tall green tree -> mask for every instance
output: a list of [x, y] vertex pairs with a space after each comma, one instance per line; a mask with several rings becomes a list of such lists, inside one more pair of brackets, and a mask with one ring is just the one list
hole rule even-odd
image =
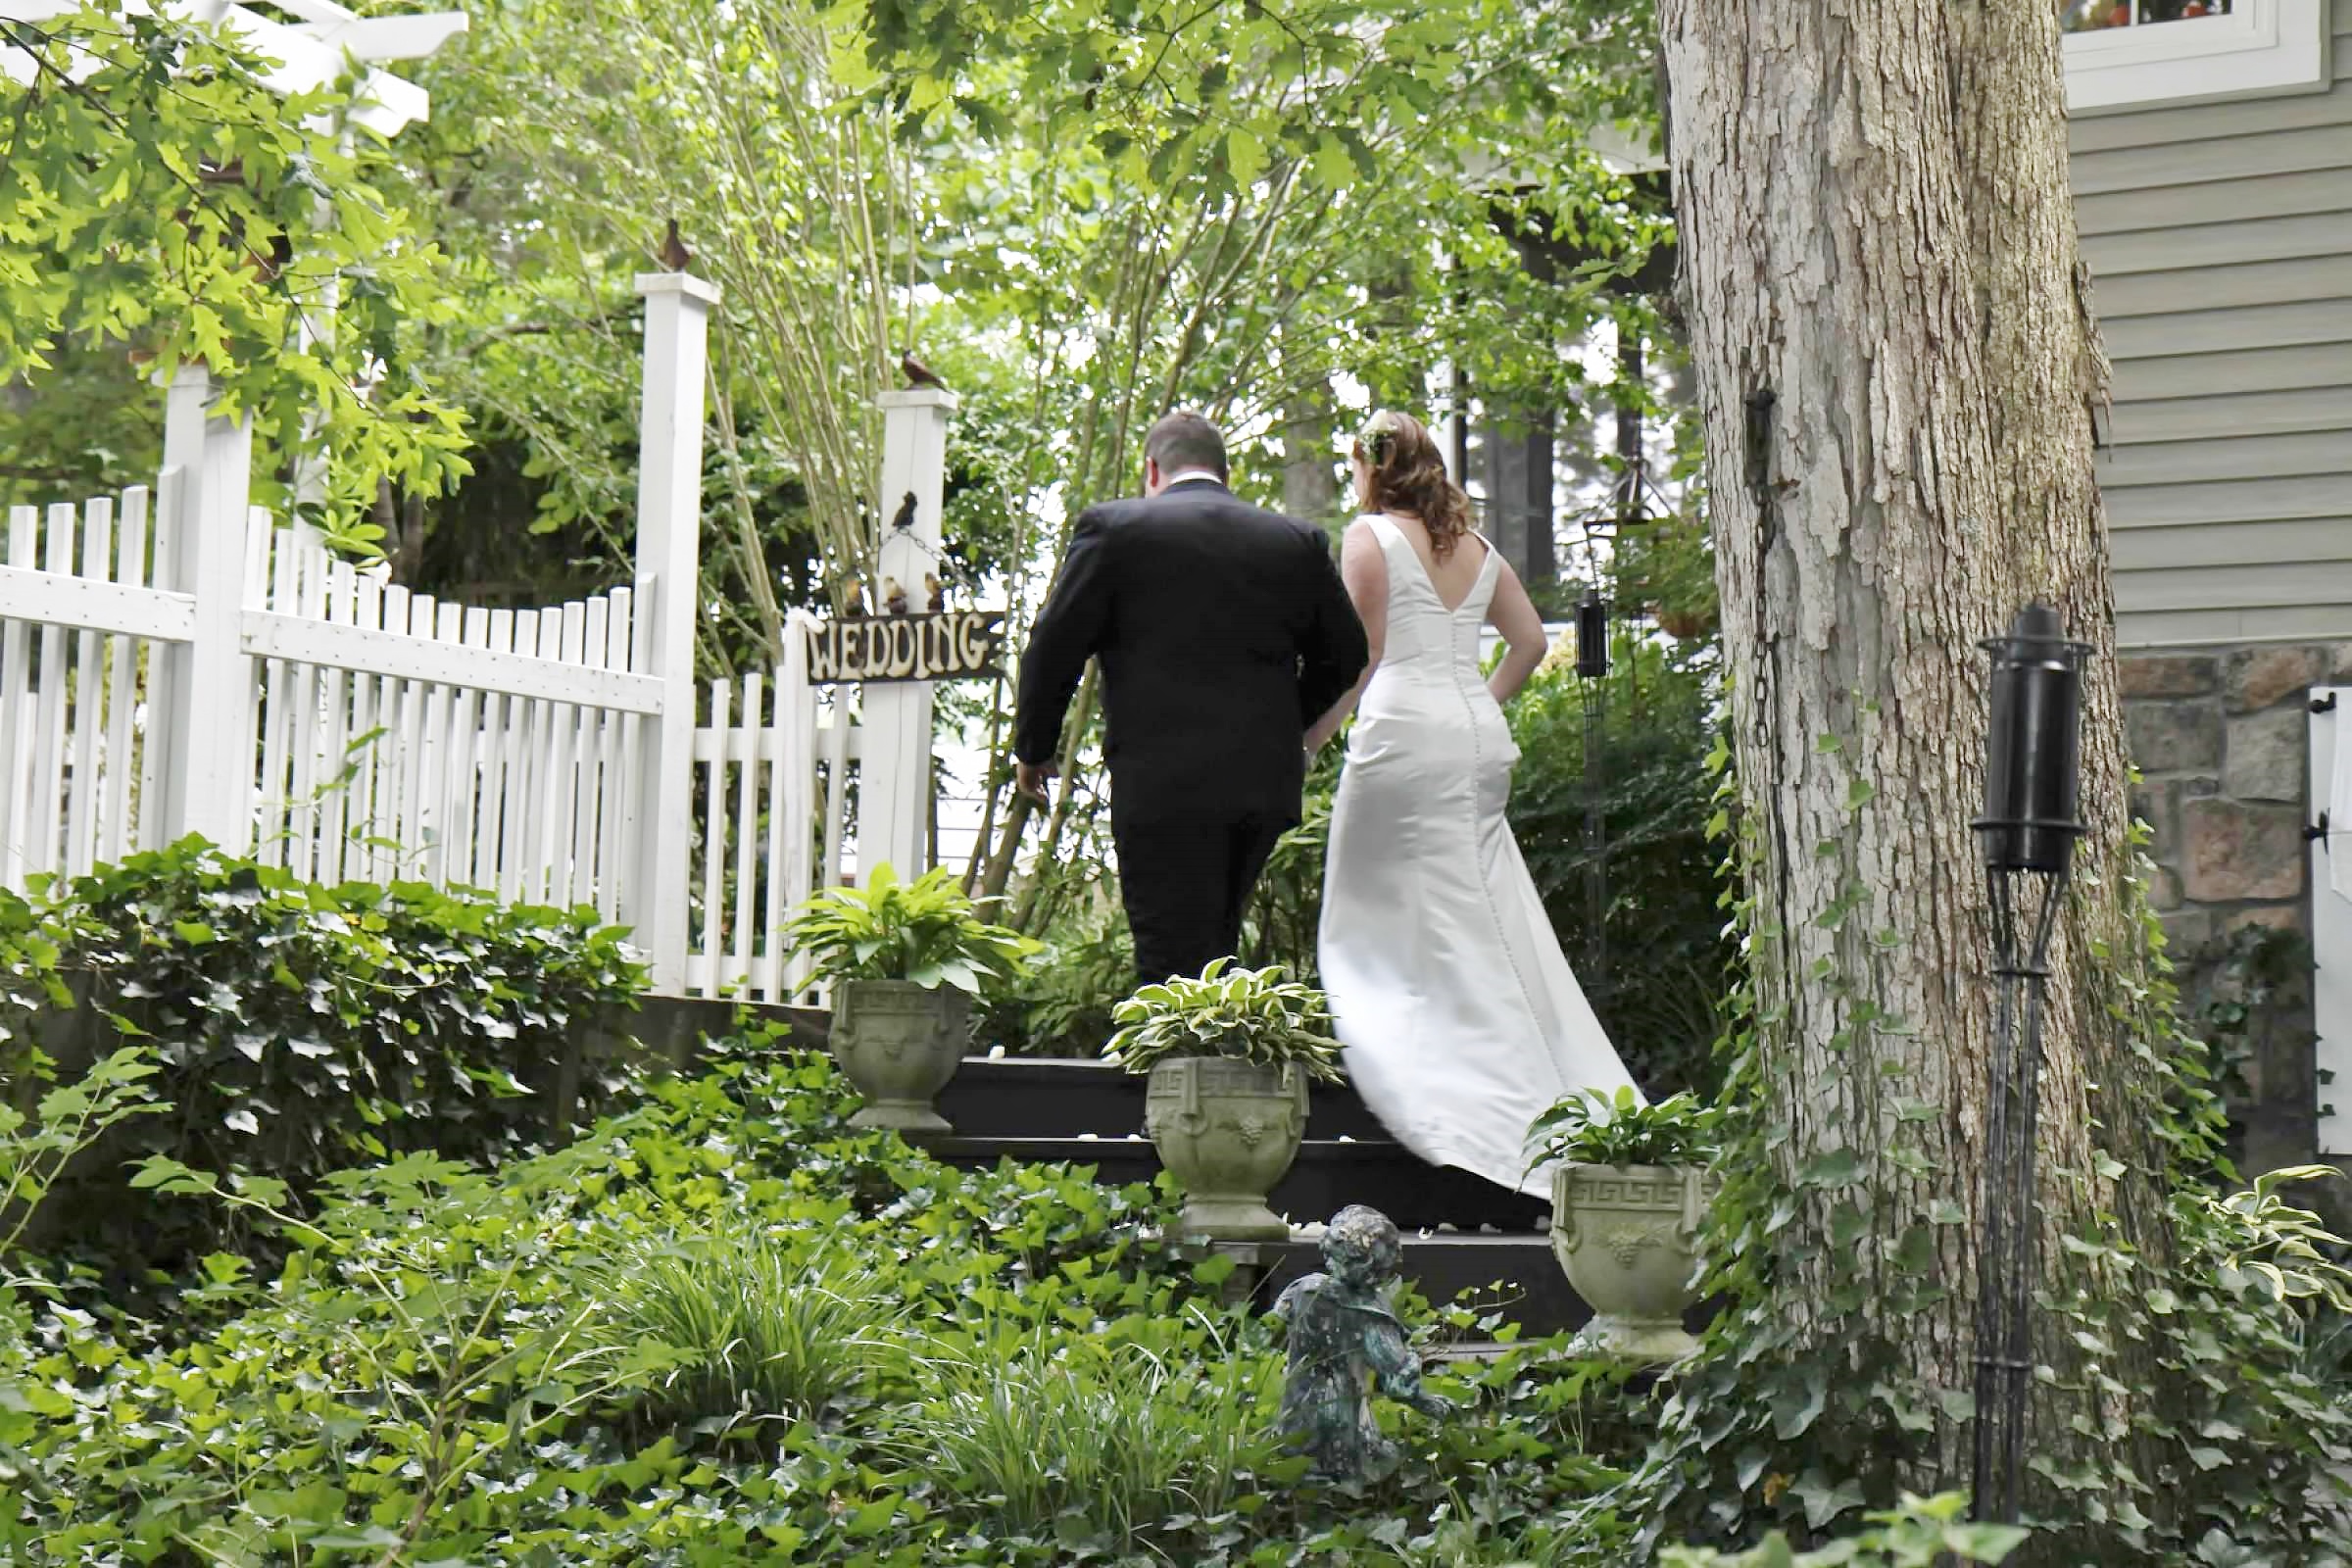
[[[11, 496], [53, 501], [62, 485], [151, 477], [154, 417], [133, 406], [124, 361], [162, 376], [187, 362], [202, 363], [223, 389], [222, 413], [249, 413], [256, 423], [258, 500], [287, 504], [293, 463], [309, 450], [331, 451], [320, 521], [345, 545], [368, 549], [378, 536], [370, 512], [379, 477], [433, 490], [464, 473], [462, 416], [415, 374], [416, 333], [451, 310], [446, 263], [384, 190], [385, 150], [365, 130], [341, 131], [350, 93], [335, 88], [279, 96], [264, 80], [265, 63], [246, 43], [172, 14], [92, 6], [47, 23], [0, 22], [21, 76], [0, 134], [0, 385], [18, 383], [1, 408]], [[98, 429], [70, 421], [101, 415]]]
[[1733, 1089], [1746, 1126], [1724, 1201], [1727, 1311], [1708, 1361], [1688, 1369], [1668, 1425], [1671, 1507], [1734, 1534], [1776, 1521], [1818, 1532], [1848, 1511], [1969, 1482], [1979, 1355], [1995, 1011], [1988, 892], [1971, 820], [1984, 802], [1986, 639], [2037, 600], [2089, 647], [2081, 729], [2082, 835], [2074, 886], [2056, 908], [2041, 1051], [2027, 1515], [2049, 1525], [2013, 1561], [2038, 1563], [2319, 1562], [2345, 1541], [2345, 1420], [2299, 1366], [2306, 1292], [2247, 1262], [2294, 1255], [2274, 1200], [2216, 1205], [2205, 1187], [2217, 1130], [2199, 1050], [2179, 1036], [2140, 884], [2116, 672], [2110, 552], [2092, 458], [2106, 370], [2073, 217], [2059, 29], [2044, 2], [1663, 0], [1686, 305], [1705, 419], [1752, 1006]]
[[[1565, 349], [1615, 304], [1602, 282], [1642, 265], [1663, 229], [1583, 145], [1584, 132], [1634, 106], [1647, 85], [1609, 8], [1300, 3], [1248, 8], [1068, 4], [875, 7], [870, 55], [927, 137], [969, 137], [974, 147], [942, 204], [939, 286], [965, 308], [1027, 323], [1032, 441], [1014, 468], [1013, 514], [1028, 521], [1011, 589], [1016, 607], [1034, 602], [1068, 520], [1089, 502], [1133, 488], [1140, 432], [1171, 405], [1192, 405], [1246, 437], [1282, 430], [1281, 454], [1244, 448], [1243, 491], [1275, 501], [1314, 464], [1337, 470], [1335, 380], [1351, 377], [1385, 400], [1426, 405], [1437, 361], [1468, 362], [1480, 382], [1537, 399], [1574, 399], [1581, 373]], [[1004, 892], [1028, 845], [1049, 874], [1074, 823], [1093, 804], [1075, 754], [1088, 743], [1095, 691], [1082, 685], [1059, 794], [1034, 846], [1028, 802], [992, 793], [982, 891]], [[1508, 230], [1530, 219], [1588, 238], [1591, 264], [1549, 283], [1527, 276]], [[1041, 907], [1035, 884], [1023, 905], [1033, 924]]]

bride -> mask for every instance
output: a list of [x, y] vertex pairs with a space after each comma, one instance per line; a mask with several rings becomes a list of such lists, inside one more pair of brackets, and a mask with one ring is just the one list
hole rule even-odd
[[[1436, 444], [1419, 420], [1384, 410], [1363, 428], [1351, 453], [1360, 515], [1343, 540], [1341, 573], [1368, 635], [1372, 661], [1356, 687], [1307, 731], [1310, 758], [1358, 707], [1331, 822], [1319, 959], [1348, 1072], [1362, 1099], [1394, 1136], [1425, 1161], [1466, 1169], [1504, 1186], [1544, 1196], [1544, 1176], [1524, 1174], [1523, 1139], [1530, 1122], [1567, 1093], [1588, 1088], [1612, 1092], [1632, 1082], [1566, 962], [1504, 815], [1517, 751], [1501, 711], [1546, 655], [1543, 620], [1515, 573], [1469, 524], [1469, 498], [1448, 479]], [[1498, 630], [1508, 648], [1492, 677], [1480, 674], [1481, 626]]]

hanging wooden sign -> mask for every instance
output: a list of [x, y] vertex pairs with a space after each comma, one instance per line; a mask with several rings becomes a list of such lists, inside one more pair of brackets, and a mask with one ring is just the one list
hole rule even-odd
[[808, 629], [809, 680], [818, 683], [879, 683], [951, 680], [991, 677], [1001, 673], [995, 662], [1003, 640], [1004, 610], [951, 610], [924, 614], [862, 616], [821, 621]]

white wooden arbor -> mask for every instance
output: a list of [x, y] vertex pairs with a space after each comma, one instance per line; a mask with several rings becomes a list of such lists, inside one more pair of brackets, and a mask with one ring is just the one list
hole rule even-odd
[[[267, 85], [283, 96], [312, 90], [339, 79], [353, 61], [363, 67], [359, 94], [346, 120], [388, 137], [427, 116], [429, 105], [425, 90], [378, 67], [386, 63], [426, 58], [468, 26], [466, 15], [454, 12], [365, 18], [330, 0], [276, 0], [278, 9], [302, 20], [286, 24], [226, 0], [122, 0], [122, 8], [217, 25], [276, 63], [263, 77]], [[0, 0], [0, 21], [41, 24], [69, 16], [77, 8], [73, 0]], [[27, 80], [34, 67], [23, 50], [0, 47], [0, 70], [17, 81]]]

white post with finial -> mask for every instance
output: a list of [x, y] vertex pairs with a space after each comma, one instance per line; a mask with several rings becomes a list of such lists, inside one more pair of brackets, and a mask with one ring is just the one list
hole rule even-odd
[[[879, 530], [877, 601], [869, 606], [870, 612], [887, 615], [892, 583], [906, 595], [906, 612], [918, 615], [929, 610], [926, 577], [940, 573], [947, 427], [957, 399], [942, 387], [884, 392], [876, 401], [884, 418], [882, 465], [875, 515]], [[932, 753], [933, 692], [929, 682], [867, 683], [862, 689], [859, 721], [859, 813], [856, 853], [861, 881], [885, 862], [903, 879], [911, 879], [929, 868], [929, 808], [933, 785]], [[911, 525], [894, 526], [910, 495], [913, 501]]]
[[694, 675], [695, 632], [700, 610], [699, 542], [709, 312], [721, 296], [718, 286], [681, 271], [638, 274], [634, 289], [645, 301], [632, 670], [662, 682], [662, 710], [641, 736], [623, 841], [636, 849], [620, 891], [619, 915], [649, 958], [652, 989], [659, 994], [683, 995], [688, 945], [692, 757], [697, 716]]
[[157, 563], [162, 586], [192, 596], [194, 612], [191, 640], [166, 650], [154, 699], [162, 751], [153, 774], [158, 798], [141, 803], [141, 840], [155, 846], [198, 833], [233, 856], [250, 851], [255, 786], [253, 665], [242, 645], [252, 436], [250, 414], [231, 420], [213, 414], [216, 388], [204, 367], [181, 365], [169, 386], [164, 446], [165, 470], [173, 489], [175, 539], [171, 559]]

